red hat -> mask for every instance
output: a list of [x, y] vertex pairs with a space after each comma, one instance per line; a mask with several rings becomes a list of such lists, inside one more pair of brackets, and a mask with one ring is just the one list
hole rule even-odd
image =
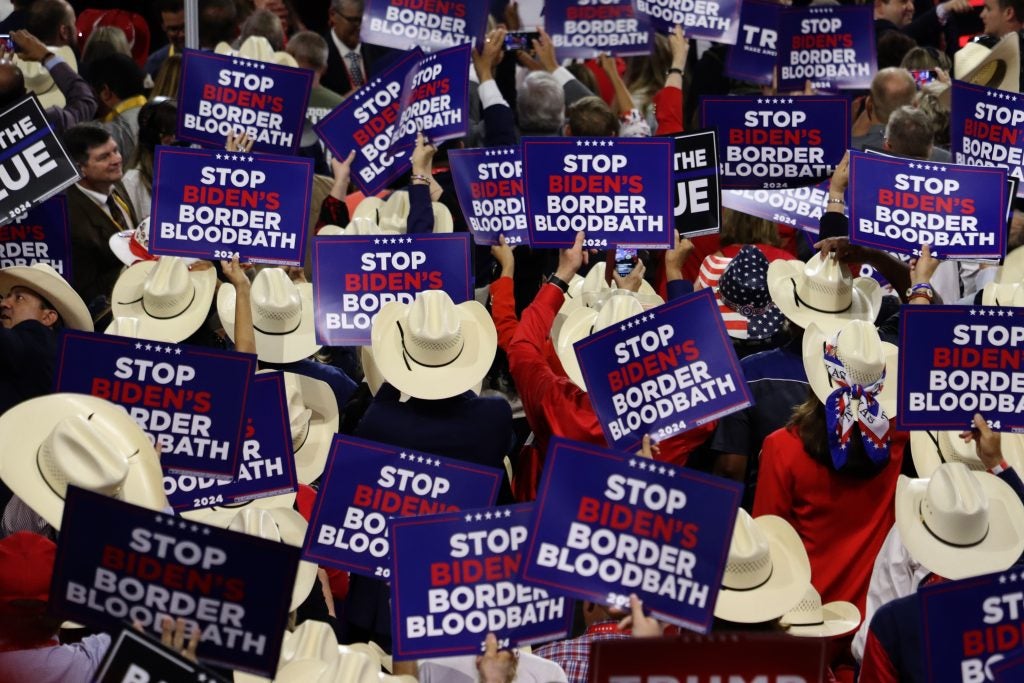
[[77, 17], [76, 26], [82, 45], [88, 39], [94, 29], [101, 26], [109, 26], [120, 28], [125, 34], [134, 59], [140, 67], [144, 66], [149, 55], [150, 41], [150, 33], [148, 25], [143, 17], [136, 13], [123, 10], [110, 10], [86, 9]]
[[48, 602], [56, 550], [56, 545], [46, 537], [29, 532], [19, 532], [0, 540], [0, 614], [23, 614], [33, 611], [32, 607], [17, 605], [17, 601], [38, 601], [42, 603]]

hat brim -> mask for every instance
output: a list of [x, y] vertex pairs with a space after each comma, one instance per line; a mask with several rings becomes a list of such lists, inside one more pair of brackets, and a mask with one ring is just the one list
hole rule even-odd
[[[803, 337], [803, 351], [804, 367], [810, 387], [821, 402], [825, 403], [830, 394], [837, 388], [829, 378], [823, 362], [823, 350], [827, 337], [835, 333], [822, 330], [815, 321], [806, 328]], [[891, 419], [896, 415], [897, 410], [898, 346], [885, 342], [880, 342], [885, 360], [885, 382], [882, 390], [876, 397], [887, 417]]]
[[[294, 330], [286, 334], [270, 334], [254, 329], [258, 359], [273, 363], [291, 363], [310, 357], [323, 347], [316, 342], [315, 332], [312, 285], [308, 283], [297, 283], [302, 307], [300, 325]], [[234, 286], [228, 283], [222, 283], [217, 294], [217, 311], [222, 325], [229, 338], [234, 339], [234, 325], [236, 294]]]
[[985, 285], [982, 290], [982, 295], [981, 304], [985, 306], [1018, 307], [1024, 305], [1024, 289], [1020, 283], [1004, 283], [996, 281]]
[[13, 286], [20, 286], [30, 289], [46, 299], [54, 306], [67, 328], [94, 332], [93, 320], [85, 303], [68, 282], [58, 275], [53, 275], [41, 269], [28, 266], [11, 266], [0, 270], [0, 293], [8, 293]]
[[[108, 241], [108, 245], [114, 255], [126, 266], [131, 266], [138, 262], [148, 260], [155, 260], [160, 257], [151, 254], [139, 245], [143, 252], [151, 258], [146, 258], [135, 253], [131, 249], [131, 241], [136, 230], [124, 230], [111, 235]], [[179, 257], [188, 267], [200, 259], [195, 258]]]
[[[607, 263], [603, 261], [597, 261], [582, 279], [580, 300], [584, 305], [591, 306], [595, 305], [608, 291], [617, 289], [614, 279], [610, 285], [605, 280]], [[662, 304], [664, 302], [650, 283], [643, 279], [637, 294], [647, 297], [656, 297]], [[648, 299], [649, 303], [654, 299]], [[649, 307], [645, 304], [645, 308]]]
[[305, 407], [312, 412], [306, 436], [302, 443], [296, 445], [294, 452], [297, 478], [300, 483], [309, 484], [321, 476], [335, 435], [338, 431], [340, 418], [337, 400], [332, 389], [326, 382], [297, 373], [285, 373], [298, 380]]
[[831, 638], [846, 635], [856, 630], [861, 622], [861, 616], [859, 610], [853, 603], [842, 601], [837, 601], [822, 605], [823, 623], [811, 625], [786, 625], [786, 634], [793, 636], [802, 637]]
[[821, 328], [832, 333], [848, 321], [857, 319], [874, 322], [880, 309], [883, 295], [880, 285], [874, 279], [865, 277], [854, 278], [852, 284], [852, 299], [850, 307], [841, 313], [823, 313], [801, 305], [796, 298], [800, 283], [807, 278], [803, 270], [804, 262], [792, 260], [777, 260], [770, 263], [767, 278], [769, 292], [772, 300], [786, 318], [802, 328], [806, 328], [811, 322], [817, 322]]
[[981, 542], [969, 547], [955, 547], [943, 542], [924, 526], [920, 512], [920, 505], [927, 492], [928, 479], [912, 479], [901, 474], [897, 483], [895, 506], [896, 524], [903, 543], [913, 559], [932, 572], [949, 580], [957, 580], [1006, 570], [1018, 560], [1024, 550], [1024, 505], [1010, 486], [996, 476], [982, 472], [974, 472], [988, 500], [989, 518], [989, 530]]
[[[921, 478], [929, 478], [939, 466], [945, 462], [956, 462], [964, 464], [973, 471], [980, 471], [986, 469], [984, 465], [974, 452], [968, 455], [957, 453], [939, 453], [939, 432], [928, 430], [916, 430], [910, 432], [910, 444], [912, 457], [917, 475]], [[1019, 473], [1024, 472], [1024, 435], [1005, 432], [1001, 434], [1001, 448], [1005, 461]], [[954, 431], [949, 433], [949, 438], [959, 440], [959, 433]], [[972, 451], [975, 446], [969, 445]]]
[[585, 306], [574, 310], [566, 317], [559, 330], [558, 337], [555, 341], [555, 351], [566, 375], [575, 385], [584, 391], [587, 391], [584, 377], [575, 352], [574, 345], [592, 334], [599, 310]]
[[0, 456], [0, 479], [27, 505], [50, 525], [59, 531], [65, 502], [52, 490], [42, 475], [37, 460], [38, 447], [60, 421], [74, 416], [101, 414], [108, 423], [129, 440], [137, 455], [130, 459], [126, 478], [118, 496], [119, 500], [161, 512], [169, 506], [163, 487], [163, 474], [156, 451], [147, 436], [123, 408], [102, 399], [80, 394], [58, 393], [25, 401], [8, 410], [0, 419], [0, 443], [5, 444]]
[[[989, 88], [1013, 92], [1019, 92], [1020, 58], [1019, 37], [1016, 32], [1011, 32], [1006, 35], [990, 50], [984, 53], [979, 50], [972, 51], [967, 57], [971, 62], [978, 60], [977, 64], [967, 64], [965, 68], [957, 68], [956, 79]], [[963, 60], [959, 60], [958, 65], [963, 65]], [[967, 73], [959, 74], [963, 70]]]
[[141, 261], [127, 268], [115, 283], [112, 296], [112, 312], [114, 317], [130, 317], [138, 319], [138, 332], [139, 338], [161, 342], [178, 343], [186, 339], [198, 330], [207, 319], [213, 299], [217, 281], [216, 272], [213, 268], [189, 269], [189, 276], [195, 289], [194, 297], [186, 309], [178, 315], [171, 318], [155, 318], [146, 311], [143, 299], [143, 289], [147, 276], [157, 265], [158, 261]]
[[[769, 302], [764, 313], [747, 316], [725, 303], [720, 294], [720, 288], [715, 287], [714, 292], [719, 310], [721, 314], [731, 313], [739, 317], [744, 323], [744, 327], [740, 329], [734, 329], [727, 326], [727, 333], [732, 339], [759, 341], [771, 338], [782, 329], [785, 319], [781, 312], [773, 302]], [[751, 326], [757, 326], [765, 331], [761, 334], [751, 334]]]

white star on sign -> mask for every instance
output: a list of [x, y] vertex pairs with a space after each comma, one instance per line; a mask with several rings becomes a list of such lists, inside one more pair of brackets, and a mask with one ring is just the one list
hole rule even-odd
[[466, 522], [472, 522], [473, 520], [473, 515], [471, 514], [467, 514], [465, 518]]

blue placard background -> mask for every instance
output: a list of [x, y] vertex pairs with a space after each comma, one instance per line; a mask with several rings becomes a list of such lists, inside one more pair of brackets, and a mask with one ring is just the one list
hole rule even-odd
[[312, 188], [313, 162], [310, 158], [243, 154], [160, 146], [155, 157], [150, 252], [159, 255], [172, 255], [212, 260], [231, 258], [232, 253], [239, 252], [240, 260], [283, 265], [301, 265], [304, 257]]
[[186, 49], [183, 55], [178, 100], [178, 139], [223, 149], [228, 134], [244, 128], [254, 141], [252, 151], [285, 154], [294, 154], [299, 149], [313, 77], [313, 71], [203, 51]]
[[29, 209], [26, 215], [0, 228], [0, 268], [15, 266], [30, 266], [37, 263], [44, 263], [51, 266], [68, 281], [72, 280], [72, 270], [70, 236], [66, 195], [57, 195]]
[[1020, 680], [1024, 674], [1024, 650], [1018, 649], [1008, 654], [1007, 658], [991, 665], [991, 670], [994, 676], [995, 683], [1015, 683]]
[[[389, 526], [393, 542], [392, 623], [395, 660], [441, 657], [481, 652], [487, 632], [494, 632], [502, 648], [560, 639], [570, 631], [574, 611], [572, 600], [537, 587], [523, 585], [519, 578], [534, 505], [526, 504], [393, 520]], [[462, 596], [455, 598], [452, 593], [489, 588], [500, 596], [507, 592], [516, 599], [492, 599], [499, 607], [475, 605], [467, 609], [439, 608], [440, 601], [461, 603]], [[445, 634], [442, 624], [464, 623], [457, 633]], [[509, 625], [515, 620], [521, 621], [518, 626]]]
[[652, 28], [662, 33], [670, 33], [677, 24], [682, 26], [687, 38], [703, 39], [731, 45], [736, 44], [740, 21], [740, 0], [726, 0], [722, 2], [703, 2], [692, 0], [632, 0], [638, 14], [647, 16]]
[[610, 447], [627, 452], [637, 450], [644, 434], [660, 441], [751, 405], [752, 399], [712, 290], [708, 288], [649, 310], [589, 336], [574, 345], [590, 399]]
[[173, 614], [198, 623], [203, 630], [197, 653], [202, 662], [273, 677], [276, 670], [299, 557], [299, 548], [253, 536], [193, 523], [71, 486], [68, 490], [54, 566], [49, 605], [50, 613], [100, 629], [114, 631], [133, 621], [139, 621], [146, 632], [160, 634], [163, 613], [146, 603], [147, 588], [153, 586], [155, 597], [163, 593], [181, 609]]
[[414, 149], [417, 133], [422, 131], [431, 143], [436, 144], [462, 137], [469, 131], [469, 97], [468, 75], [471, 64], [472, 47], [467, 43], [422, 57], [406, 75], [403, 86], [399, 118], [391, 132], [391, 153], [397, 155], [398, 151]]
[[[779, 69], [778, 92], [803, 91], [807, 80], [818, 90], [853, 89], [868, 89], [877, 69], [873, 7], [867, 6], [851, 7], [824, 6], [820, 7], [783, 8], [779, 15], [778, 65]], [[820, 57], [827, 55], [831, 61], [827, 63], [808, 62], [816, 56]]]
[[413, 302], [416, 292], [432, 289], [444, 289], [457, 305], [472, 298], [470, 238], [465, 232], [432, 234], [367, 237], [346, 236], [316, 237], [313, 249], [313, 286], [318, 343], [345, 346], [370, 344], [372, 320], [383, 306], [390, 301]]
[[[530, 244], [534, 247], [567, 248], [573, 245], [577, 231], [586, 230], [585, 246], [604, 248], [613, 245], [627, 247], [664, 249], [673, 246], [674, 206], [672, 172], [673, 140], [665, 138], [523, 138], [522, 145]], [[610, 223], [612, 230], [604, 229]]]
[[675, 135], [673, 155], [674, 211], [675, 227], [682, 237], [689, 238], [718, 232], [720, 228], [721, 191], [718, 176], [718, 150], [716, 130], [711, 129]]
[[529, 242], [529, 233], [526, 214], [521, 152], [519, 147], [505, 147], [452, 150], [448, 155], [453, 181], [461, 209], [476, 244], [483, 245], [497, 245], [499, 235], [503, 235], [508, 245], [524, 244]]
[[830, 179], [816, 185], [785, 190], [727, 190], [722, 192], [722, 206], [728, 208], [779, 223], [783, 223], [817, 236], [819, 230], [821, 217], [824, 213], [830, 185]]
[[[638, 594], [653, 617], [704, 633], [711, 628], [714, 607], [726, 562], [742, 487], [736, 482], [686, 469], [555, 437], [550, 441], [523, 568], [522, 580], [589, 601], [628, 609], [630, 592]], [[617, 560], [614, 552], [618, 539], [627, 537], [651, 544], [644, 565]], [[608, 553], [593, 550], [594, 534], [608, 526], [599, 522], [601, 518], [613, 519], [615, 530], [603, 531], [598, 546]], [[642, 589], [644, 571], [659, 587], [658, 593]], [[603, 580], [601, 576], [625, 575], [629, 566], [633, 578], [626, 584], [618, 580]], [[644, 503], [645, 492], [662, 507], [657, 511]], [[679, 571], [664, 571], [658, 568], [663, 561]]]
[[718, 128], [720, 179], [723, 189], [783, 189], [816, 184], [830, 177], [848, 148], [850, 139], [849, 104], [845, 98], [818, 96], [772, 97], [750, 96], [706, 97], [701, 99], [701, 119], [704, 126]]
[[[850, 242], [898, 253], [915, 255], [926, 240], [930, 244], [933, 256], [942, 258], [976, 260], [982, 259], [995, 260], [1004, 256], [1006, 247], [1006, 208], [1009, 194], [1005, 170], [909, 160], [882, 155], [851, 151], [849, 191], [850, 203]], [[917, 209], [918, 203], [929, 205], [927, 211]], [[925, 228], [913, 227], [915, 221], [924, 222]]]
[[559, 60], [576, 58], [583, 59], [596, 58], [601, 52], [618, 56], [645, 55], [650, 53], [653, 36], [648, 18], [636, 12], [631, 0], [603, 0], [599, 5], [590, 0], [544, 0], [544, 16], [545, 30], [550, 36]]
[[760, 85], [771, 85], [773, 73], [777, 60], [779, 12], [783, 6], [773, 2], [763, 2], [759, 0], [743, 0], [740, 12], [740, 28], [735, 45], [730, 49], [726, 60], [725, 73], [732, 78]]
[[1017, 196], [1024, 196], [1024, 97], [1002, 90], [987, 88], [955, 79], [952, 83], [952, 99], [950, 119], [951, 150], [954, 163], [983, 166], [996, 166], [1007, 169], [1010, 176], [1018, 179]]
[[246, 405], [246, 426], [241, 451], [242, 455], [237, 475], [231, 480], [168, 474], [164, 474], [164, 490], [173, 509], [188, 510], [235, 504], [259, 498], [294, 492], [298, 487], [283, 374], [275, 372], [258, 374], [253, 379]]
[[443, 3], [424, 3], [417, 0], [366, 0], [360, 36], [362, 42], [405, 50], [419, 47], [426, 51], [434, 51], [465, 43], [472, 43], [482, 39], [486, 26], [489, 4], [476, 0], [447, 0]]
[[256, 361], [256, 356], [204, 347], [164, 344], [124, 337], [65, 330], [61, 336], [54, 391], [93, 395], [123, 406], [159, 446], [161, 464], [165, 471], [204, 474], [219, 478], [232, 478], [237, 471], [244, 425], [246, 400]]

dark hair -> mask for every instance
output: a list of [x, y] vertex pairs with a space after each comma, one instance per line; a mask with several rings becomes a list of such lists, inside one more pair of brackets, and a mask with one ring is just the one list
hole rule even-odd
[[152, 187], [152, 170], [156, 145], [161, 145], [161, 138], [167, 135], [172, 135], [176, 134], [177, 118], [177, 106], [175, 101], [164, 98], [157, 98], [144, 105], [140, 110], [138, 119], [139, 123], [138, 143], [136, 147], [129, 167], [138, 168], [148, 189]]
[[27, 93], [25, 85], [23, 72], [16, 66], [12, 64], [0, 64], [0, 108], [5, 109], [26, 97]]
[[999, 9], [1004, 9], [1009, 8], [1013, 10], [1015, 21], [1024, 22], [1024, 0], [998, 0]]
[[160, 13], [176, 13], [184, 10], [184, 0], [159, 0], [156, 4], [157, 11]]
[[119, 99], [126, 99], [144, 93], [144, 83], [145, 73], [131, 57], [120, 53], [115, 53], [100, 57], [85, 64], [83, 70], [83, 76], [98, 93], [106, 85]]
[[[825, 407], [810, 387], [807, 400], [794, 409], [787, 427], [795, 429], [801, 440], [805, 452], [814, 460], [834, 471], [835, 470], [828, 444]], [[881, 469], [869, 459], [865, 451], [858, 425], [854, 425], [847, 449], [847, 464], [837, 472], [859, 478], [871, 478]]]
[[107, 143], [111, 138], [110, 132], [95, 124], [85, 123], [75, 125], [67, 129], [62, 136], [62, 143], [69, 156], [79, 165], [85, 165], [88, 161], [91, 150]]
[[37, 38], [46, 45], [53, 45], [59, 42], [60, 28], [73, 22], [73, 17], [69, 15], [70, 10], [70, 5], [63, 0], [37, 0], [29, 5], [26, 18], [26, 28]]
[[238, 30], [237, 19], [238, 10], [234, 0], [199, 0], [199, 37], [201, 47], [213, 47], [220, 42], [230, 42], [234, 40]]
[[617, 136], [619, 131], [619, 123], [617, 118], [610, 108], [599, 96], [587, 96], [576, 101], [567, 110], [567, 120], [573, 136]]
[[878, 38], [877, 47], [877, 69], [899, 66], [907, 53], [917, 45], [915, 40], [900, 31], [891, 30], [884, 33]]

